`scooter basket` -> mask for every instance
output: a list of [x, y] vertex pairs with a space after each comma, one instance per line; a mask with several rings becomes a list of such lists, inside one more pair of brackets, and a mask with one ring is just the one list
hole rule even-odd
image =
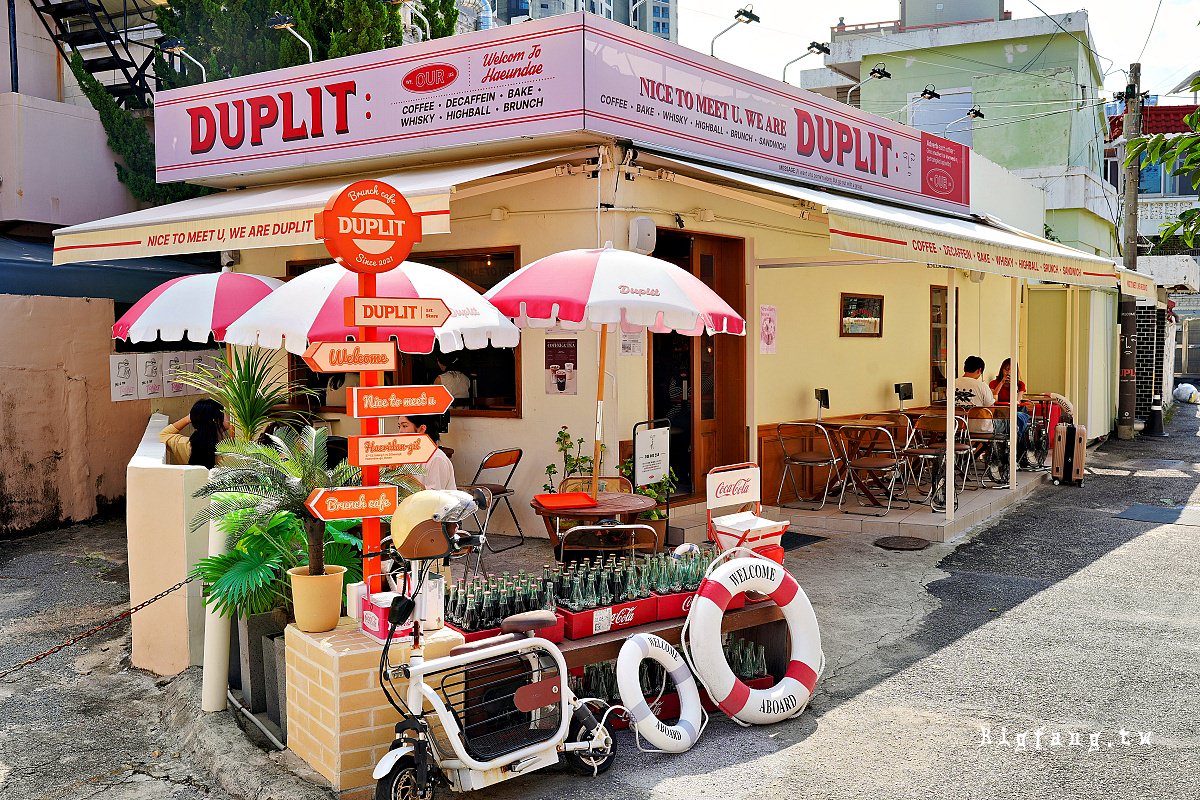
[[[472, 757], [482, 761], [492, 760], [530, 745], [546, 742], [554, 738], [561, 721], [563, 688], [566, 682], [552, 654], [544, 648], [532, 645], [522, 650], [484, 659], [466, 666], [427, 674], [426, 680], [435, 690], [453, 716], [460, 731], [464, 748]], [[558, 685], [552, 704], [528, 709], [528, 688], [534, 684], [548, 684], [556, 681]], [[447, 737], [453, 734], [443, 729], [435, 733], [435, 746], [441, 751], [452, 752]]]

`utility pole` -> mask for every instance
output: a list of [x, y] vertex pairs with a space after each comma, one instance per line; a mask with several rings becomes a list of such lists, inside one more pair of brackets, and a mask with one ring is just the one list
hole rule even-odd
[[[1136, 406], [1136, 354], [1137, 348], [1136, 303], [1132, 296], [1122, 293], [1119, 297], [1118, 315], [1120, 327], [1117, 435], [1122, 440], [1133, 440]], [[1140, 165], [1136, 160], [1124, 166], [1122, 247], [1124, 267], [1130, 270], [1137, 270], [1138, 193]], [[1141, 135], [1142, 124], [1140, 84], [1140, 63], [1132, 63], [1129, 70], [1129, 81], [1125, 93], [1126, 110], [1124, 115], [1123, 132], [1127, 142]]]

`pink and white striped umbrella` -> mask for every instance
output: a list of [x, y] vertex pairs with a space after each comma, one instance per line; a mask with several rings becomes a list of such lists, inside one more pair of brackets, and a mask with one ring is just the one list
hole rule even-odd
[[130, 339], [134, 342], [152, 341], [158, 338], [168, 341], [187, 339], [197, 343], [205, 343], [211, 333], [217, 341], [224, 341], [227, 327], [275, 289], [283, 285], [282, 281], [273, 278], [224, 270], [219, 273], [190, 275], [173, 279], [157, 287], [142, 298], [113, 325], [113, 339]]
[[[358, 295], [358, 275], [337, 264], [330, 264], [309, 271], [289, 281], [229, 326], [225, 341], [232, 344], [284, 348], [293, 354], [302, 355], [311, 341], [348, 341], [356, 338], [358, 329], [344, 324], [344, 298]], [[497, 347], [516, 347], [520, 337], [520, 330], [476, 291], [451, 273], [425, 264], [405, 262], [399, 267], [378, 275], [376, 292], [379, 297], [442, 299], [451, 310], [451, 318], [442, 327], [382, 327], [377, 329], [380, 339], [394, 338], [403, 353], [430, 354], [436, 340], [442, 352], [482, 348], [490, 344]]]
[[542, 258], [513, 273], [487, 292], [486, 297], [521, 327], [560, 327], [577, 329], [619, 324], [627, 333], [647, 329], [656, 333], [676, 332], [688, 335], [723, 333], [745, 335], [745, 321], [715, 292], [690, 272], [663, 260], [611, 247], [565, 251]]

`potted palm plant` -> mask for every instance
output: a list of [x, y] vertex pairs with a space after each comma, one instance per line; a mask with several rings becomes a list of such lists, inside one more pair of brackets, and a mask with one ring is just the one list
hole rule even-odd
[[327, 431], [306, 426], [297, 431], [284, 427], [264, 437], [264, 442], [230, 438], [217, 445], [221, 461], [196, 496], [210, 498], [210, 504], [192, 522], [195, 528], [218, 519], [229, 537], [240, 542], [245, 535], [256, 529], [263, 540], [286, 522], [294, 520], [303, 531], [305, 547], [299, 551], [293, 566], [286, 566], [287, 539], [278, 537], [270, 548], [259, 548], [258, 559], [286, 569], [291, 589], [291, 604], [297, 626], [306, 632], [332, 631], [341, 615], [343, 580], [348, 567], [327, 559], [327, 525], [305, 509], [305, 501], [315, 489], [361, 484], [361, 471], [344, 461], [330, 468], [327, 463]]
[[298, 412], [280, 409], [295, 398], [314, 396], [315, 392], [288, 379], [286, 368], [278, 362], [270, 352], [257, 348], [236, 349], [230, 348], [230, 352], [213, 366], [198, 365], [195, 370], [181, 370], [177, 372], [177, 381], [201, 391], [222, 405], [232, 425], [232, 438], [254, 441], [275, 421], [302, 422], [304, 417]]

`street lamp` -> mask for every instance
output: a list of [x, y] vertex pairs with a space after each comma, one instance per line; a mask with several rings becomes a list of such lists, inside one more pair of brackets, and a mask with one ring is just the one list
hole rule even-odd
[[906, 103], [906, 105], [902, 110], [906, 115], [907, 124], [912, 125], [912, 112], [917, 102], [922, 99], [929, 100], [940, 99], [941, 95], [936, 91], [936, 87], [932, 84], [928, 84], [916, 97]]
[[969, 119], [975, 120], [985, 118], [984, 113], [976, 105], [969, 109], [965, 115], [952, 121], [946, 125], [943, 134], [943, 139], [947, 136], [951, 127], [959, 122]]
[[630, 22], [632, 26], [637, 22], [636, 13], [640, 6], [644, 5], [648, 0], [631, 0], [630, 7]]
[[296, 22], [293, 16], [284, 14], [280, 12], [276, 12], [264, 22], [266, 26], [274, 30], [286, 30], [292, 35], [304, 44], [307, 50], [309, 63], [313, 63], [313, 51], [311, 46], [307, 40], [295, 30], [295, 26]]
[[[384, 4], [393, 6], [398, 5], [403, 7], [402, 12], [406, 11], [416, 15], [423, 23], [425, 30], [425, 35], [424, 40], [428, 40], [432, 39], [431, 28], [430, 23], [426, 16], [417, 8], [413, 0], [381, 0]], [[414, 26], [419, 35], [420, 29]], [[411, 19], [405, 23], [406, 24], [411, 24]], [[482, 0], [486, 4], [489, 0]]]
[[749, 3], [744, 7], [739, 9], [735, 14], [735, 22], [714, 36], [710, 45], [710, 55], [715, 55], [715, 41], [723, 35], [734, 28], [739, 24], [743, 24], [756, 23], [761, 21], [760, 16], [753, 12], [753, 3]]
[[830, 51], [829, 45], [814, 41], [809, 44], [806, 52], [800, 56], [790, 61], [784, 66], [782, 79], [786, 83], [786, 75], [789, 67], [808, 56], [820, 53], [828, 55]]
[[186, 52], [186, 47], [183, 41], [176, 37], [170, 37], [159, 42], [159, 47], [163, 52], [175, 55], [181, 55], [193, 63], [200, 69], [202, 76], [202, 82], [207, 82], [207, 74], [204, 65]]
[[850, 105], [851, 97], [854, 91], [873, 79], [891, 79], [892, 75], [886, 68], [885, 63], [881, 62], [870, 70], [868, 77], [851, 87], [847, 94], [846, 104]]

